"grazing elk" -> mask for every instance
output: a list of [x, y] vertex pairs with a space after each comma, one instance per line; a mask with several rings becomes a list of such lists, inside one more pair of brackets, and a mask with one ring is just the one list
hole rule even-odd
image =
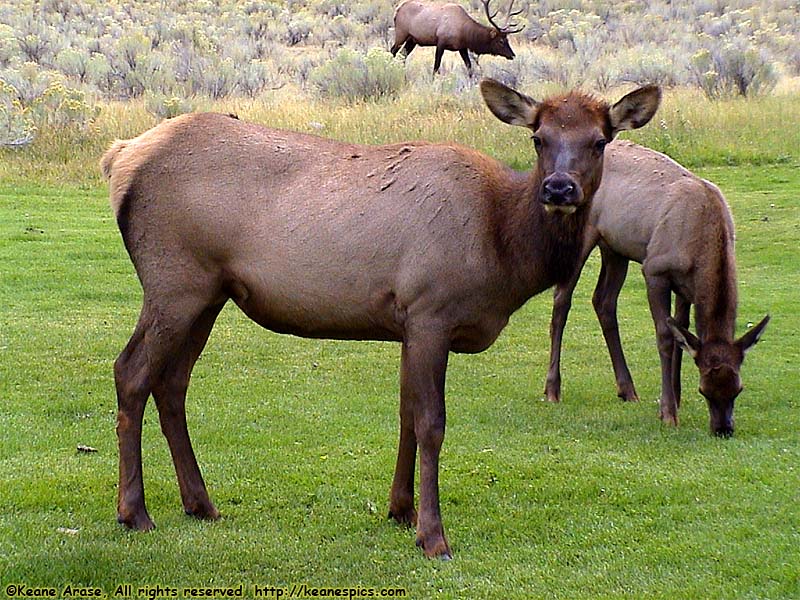
[[[642, 264], [650, 307], [656, 329], [661, 368], [660, 418], [665, 422], [678, 425], [682, 347], [693, 357], [700, 371], [700, 393], [706, 398], [710, 415], [710, 428], [718, 436], [730, 436], [734, 430], [734, 400], [742, 389], [739, 374], [744, 355], [760, 338], [769, 320], [769, 315], [739, 339], [734, 341], [737, 299], [733, 220], [728, 205], [717, 187], [690, 172], [665, 155], [625, 141], [612, 143], [606, 151], [603, 182], [594, 198], [584, 246], [574, 277], [556, 286], [551, 327], [551, 355], [545, 390], [548, 401], [560, 401], [560, 355], [563, 332], [581, 268], [594, 246], [600, 245], [602, 265], [593, 300], [611, 358], [620, 398], [631, 401], [639, 400], [622, 350], [617, 319], [617, 302], [630, 259]], [[695, 306], [697, 337], [688, 331], [690, 304]], [[671, 293], [675, 294], [675, 321], [670, 317]]]
[[[142, 414], [149, 395], [154, 395], [163, 432], [171, 449], [185, 512], [204, 519], [220, 516], [209, 498], [188, 435], [184, 401], [192, 369], [224, 304], [231, 299], [253, 320], [271, 330], [305, 337], [401, 341], [399, 450], [390, 497], [390, 516], [400, 523], [417, 523], [417, 542], [428, 556], [450, 557], [439, 508], [438, 463], [445, 430], [444, 383], [449, 352], [476, 353], [490, 347], [512, 314], [533, 295], [571, 277], [576, 265], [592, 197], [601, 180], [604, 146], [621, 130], [642, 127], [653, 115], [661, 98], [658, 87], [645, 87], [628, 94], [613, 106], [579, 93], [539, 102], [489, 79], [480, 84], [486, 104], [501, 121], [533, 129], [539, 158], [533, 171], [520, 174], [484, 155], [459, 145], [418, 142], [373, 147], [356, 145], [250, 124], [219, 114], [191, 114], [168, 120], [134, 139], [115, 142], [102, 158], [101, 169], [110, 180], [110, 200], [126, 247], [143, 288], [143, 306], [133, 335], [114, 365], [118, 404], [119, 476], [118, 521], [144, 531], [154, 527], [145, 507], [141, 457]], [[419, 512], [414, 508], [414, 475], [417, 447], [420, 453]]]
[[437, 4], [416, 0], [404, 0], [397, 8], [394, 15], [395, 31], [395, 42], [390, 51], [394, 55], [404, 46], [406, 57], [417, 46], [436, 46], [435, 59], [433, 72], [438, 74], [444, 50], [458, 51], [471, 75], [472, 67], [469, 55], [470, 50], [476, 54], [488, 54], [505, 57], [510, 60], [516, 57], [508, 42], [508, 36], [521, 31], [523, 27], [515, 28], [511, 23], [512, 18], [522, 12], [513, 10], [513, 0], [508, 9], [508, 20], [504, 27], [498, 26], [494, 20], [498, 13], [491, 14], [489, 7], [489, 0], [482, 0], [490, 26], [485, 26], [472, 19], [462, 6], [453, 3]]

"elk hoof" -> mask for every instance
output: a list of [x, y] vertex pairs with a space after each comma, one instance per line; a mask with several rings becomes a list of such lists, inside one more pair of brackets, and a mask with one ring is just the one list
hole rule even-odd
[[416, 545], [422, 549], [427, 558], [438, 558], [443, 561], [448, 561], [452, 560], [452, 554], [446, 540], [445, 540], [443, 536], [431, 536], [429, 539], [418, 536], [416, 540]]
[[413, 506], [406, 508], [390, 508], [388, 515], [388, 519], [392, 519], [401, 525], [410, 526], [415, 526], [417, 523], [417, 513]]
[[660, 415], [661, 421], [665, 424], [669, 426], [673, 426], [677, 428], [679, 424], [677, 415], [673, 414], [661, 413]]
[[132, 530], [146, 532], [154, 529], [155, 525], [146, 512], [141, 512], [126, 516], [120, 513], [117, 516], [117, 522]]
[[202, 520], [210, 520], [212, 521], [217, 520], [221, 517], [221, 513], [216, 508], [213, 504], [200, 503], [198, 504], [184, 507], [185, 514]]
[[638, 402], [639, 398], [632, 384], [625, 385], [619, 385], [617, 389], [618, 389], [617, 394], [620, 399], [625, 402]]
[[544, 400], [551, 403], [559, 403], [561, 399], [560, 398], [560, 392], [545, 389], [545, 395]]

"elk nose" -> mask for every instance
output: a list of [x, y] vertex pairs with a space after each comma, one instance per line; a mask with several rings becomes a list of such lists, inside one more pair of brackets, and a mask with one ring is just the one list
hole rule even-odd
[[734, 432], [734, 422], [732, 417], [728, 418], [725, 418], [719, 421], [712, 422], [712, 430], [715, 436], [722, 438], [729, 438], [733, 436]]
[[562, 174], [553, 174], [545, 179], [543, 183], [543, 199], [544, 203], [557, 205], [572, 204], [576, 201], [577, 195], [577, 187], [572, 179], [566, 175]]
[[734, 429], [732, 425], [726, 425], [715, 429], [714, 434], [717, 437], [724, 438], [728, 438], [732, 437], [734, 433]]

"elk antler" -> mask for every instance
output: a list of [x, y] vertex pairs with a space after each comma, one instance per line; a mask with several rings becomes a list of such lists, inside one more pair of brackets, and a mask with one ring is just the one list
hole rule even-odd
[[517, 25], [511, 23], [511, 19], [516, 16], [521, 15], [524, 9], [518, 9], [517, 11], [513, 11], [514, 0], [511, 0], [508, 8], [507, 15], [506, 25], [504, 26], [503, 31], [508, 34], [513, 34], [521, 32], [524, 28], [525, 24], [517, 28]]
[[481, 0], [484, 6], [489, 23], [499, 31], [503, 30], [496, 24], [493, 19], [497, 15], [497, 11], [492, 15], [489, 9], [489, 4], [490, 0]]
[[524, 9], [518, 9], [517, 11], [513, 11], [513, 7], [515, 0], [511, 0], [509, 5], [507, 18], [505, 26], [501, 27], [495, 23], [494, 19], [497, 15], [498, 11], [491, 13], [489, 6], [490, 0], [481, 0], [485, 10], [489, 23], [498, 31], [502, 33], [509, 34], [518, 33], [524, 29], [524, 24], [520, 27], [516, 29], [516, 24], [512, 25], [510, 20], [514, 17], [522, 13]]

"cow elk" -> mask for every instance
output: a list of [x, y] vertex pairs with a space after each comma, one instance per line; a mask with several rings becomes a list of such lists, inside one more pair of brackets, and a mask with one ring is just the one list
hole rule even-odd
[[[576, 267], [592, 198], [601, 180], [604, 146], [621, 130], [641, 127], [651, 119], [661, 99], [658, 87], [643, 87], [612, 105], [576, 92], [541, 103], [489, 79], [480, 87], [487, 105], [500, 120], [533, 130], [539, 159], [531, 172], [519, 173], [480, 153], [458, 145], [418, 142], [379, 146], [354, 145], [248, 123], [220, 114], [191, 114], [168, 120], [134, 139], [115, 142], [102, 158], [101, 168], [110, 181], [110, 199], [121, 234], [143, 288], [143, 306], [132, 337], [114, 364], [118, 404], [119, 477], [118, 521], [144, 531], [154, 527], [145, 506], [141, 454], [142, 416], [149, 394], [154, 395], [163, 432], [170, 447], [185, 511], [200, 518], [218, 518], [198, 467], [187, 430], [185, 400], [190, 375], [221, 309], [230, 299], [253, 320], [272, 331], [306, 337], [360, 340], [389, 340], [401, 343], [399, 449], [389, 504], [390, 516], [400, 523], [416, 524], [417, 542], [428, 556], [450, 557], [439, 506], [438, 464], [445, 431], [445, 374], [449, 352], [478, 353], [491, 346], [513, 313], [533, 295], [570, 278]], [[414, 506], [414, 475], [417, 449], [420, 454], [419, 511]]]
[[[561, 396], [560, 357], [563, 331], [582, 266], [594, 247], [599, 245], [602, 263], [593, 302], [610, 354], [619, 396], [624, 400], [639, 400], [622, 350], [617, 317], [617, 300], [631, 260], [641, 263], [652, 317], [655, 324], [661, 367], [660, 417], [666, 423], [677, 425], [681, 393], [680, 387], [682, 348], [692, 356], [700, 371], [700, 392], [708, 402], [711, 432], [724, 437], [734, 434], [734, 400], [741, 391], [740, 370], [745, 353], [759, 340], [769, 320], [769, 315], [740, 338], [734, 340], [737, 298], [733, 216], [719, 188], [693, 174], [665, 155], [629, 142], [614, 142], [606, 151], [603, 182], [594, 198], [584, 245], [574, 277], [556, 285], [551, 326], [551, 355], [545, 390], [546, 399], [558, 402]], [[697, 337], [688, 331], [690, 305], [694, 305]], [[671, 298], [675, 294], [675, 319], [670, 318]]]
[[453, 3], [439, 4], [416, 0], [404, 0], [397, 8], [394, 15], [395, 31], [395, 42], [391, 49], [393, 56], [403, 47], [407, 57], [416, 46], [436, 46], [433, 74], [439, 73], [442, 58], [445, 50], [458, 51], [471, 77], [472, 69], [469, 50], [477, 55], [488, 54], [513, 59], [515, 55], [508, 42], [508, 36], [519, 32], [524, 28], [512, 25], [511, 20], [523, 11], [513, 11], [514, 0], [509, 4], [506, 24], [501, 27], [495, 23], [497, 12], [491, 13], [488, 0], [482, 0], [490, 26], [482, 25], [470, 17], [461, 5]]

